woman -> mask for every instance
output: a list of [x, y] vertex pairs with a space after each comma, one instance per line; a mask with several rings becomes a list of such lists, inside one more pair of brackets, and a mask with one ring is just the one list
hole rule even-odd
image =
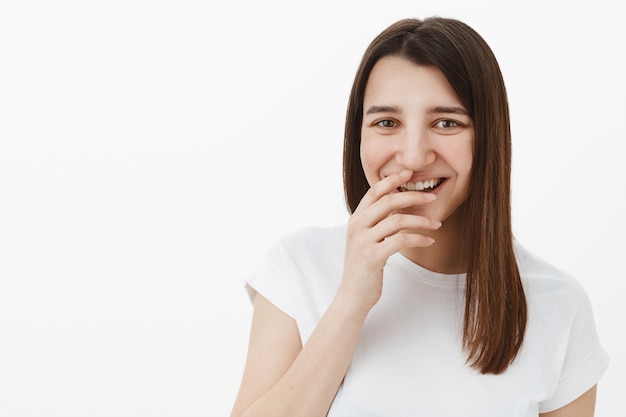
[[306, 229], [287, 236], [276, 244], [259, 270], [247, 282], [255, 305], [247, 363], [232, 416], [496, 416], [593, 416], [597, 382], [607, 366], [607, 357], [600, 346], [587, 296], [576, 281], [525, 250], [512, 237], [510, 213], [510, 132], [506, 91], [496, 59], [483, 39], [466, 24], [453, 19], [433, 18], [423, 20], [402, 20], [385, 29], [369, 46], [358, 69], [348, 105], [344, 149], [344, 185], [351, 216], [347, 226], [327, 229]]

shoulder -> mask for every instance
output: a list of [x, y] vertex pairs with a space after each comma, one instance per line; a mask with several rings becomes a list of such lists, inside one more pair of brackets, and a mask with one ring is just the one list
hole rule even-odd
[[311, 227], [298, 229], [285, 234], [276, 240], [267, 253], [261, 263], [260, 268], [256, 269], [250, 279], [255, 283], [263, 279], [269, 282], [288, 281], [292, 283], [297, 281], [301, 282], [332, 273], [333, 276], [336, 269], [341, 269], [345, 244], [345, 234], [346, 226], [335, 226], [331, 227]]
[[588, 294], [582, 284], [573, 276], [549, 263], [545, 260], [516, 244], [517, 260], [529, 307], [528, 339], [536, 338], [541, 341], [537, 348], [545, 354], [551, 345], [555, 350], [551, 357], [560, 359], [559, 363], [563, 363], [562, 373], [566, 374], [580, 368], [595, 355], [598, 359], [598, 369], [605, 369], [603, 352], [596, 330], [592, 304]]
[[541, 383], [546, 391], [545, 397], [539, 404], [540, 414], [558, 409], [567, 405], [583, 394], [597, 383], [608, 366], [608, 357], [602, 346], [597, 333], [593, 311], [589, 296], [578, 279], [516, 243], [515, 248], [518, 265], [528, 301], [529, 311], [527, 332], [524, 341], [526, 358], [538, 358], [537, 366], [542, 370], [543, 377]]
[[249, 294], [260, 293], [272, 304], [296, 320], [302, 339], [306, 340], [333, 297], [342, 275], [345, 240], [345, 226], [313, 227], [294, 230], [277, 239], [259, 266], [247, 277], [246, 282]]
[[541, 257], [522, 246], [519, 242], [515, 241], [514, 247], [520, 275], [527, 291], [532, 295], [542, 295], [560, 298], [567, 300], [579, 302], [587, 297], [585, 290], [577, 278], [564, 270], [550, 263]]

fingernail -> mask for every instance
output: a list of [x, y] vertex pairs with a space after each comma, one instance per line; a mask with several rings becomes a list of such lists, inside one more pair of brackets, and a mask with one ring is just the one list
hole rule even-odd
[[404, 170], [399, 173], [399, 175], [402, 177], [407, 177], [411, 175], [412, 175], [412, 171], [410, 170]]
[[436, 195], [431, 193], [424, 193], [424, 198], [430, 201], [434, 201], [436, 199]]
[[431, 220], [431, 224], [436, 227], [441, 227], [442, 225], [442, 223], [440, 221], [436, 220], [432, 219], [434, 220]]

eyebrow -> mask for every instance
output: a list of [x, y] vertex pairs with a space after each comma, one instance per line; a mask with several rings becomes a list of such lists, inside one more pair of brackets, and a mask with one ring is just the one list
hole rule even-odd
[[378, 106], [374, 105], [369, 107], [366, 112], [366, 115], [382, 113], [393, 113], [395, 114], [400, 113], [399, 109], [393, 106]]
[[467, 110], [462, 107], [454, 106], [438, 106], [428, 109], [428, 113], [434, 114], [439, 113], [459, 114], [461, 115], [468, 116], [469, 118], [469, 114]]
[[[430, 114], [437, 114], [441, 113], [452, 114], [457, 114], [467, 116], [469, 117], [469, 113], [464, 108], [456, 106], [436, 106], [428, 109], [427, 112]], [[366, 115], [382, 113], [390, 113], [397, 114], [401, 111], [396, 107], [383, 105], [381, 106], [374, 105], [367, 108]]]

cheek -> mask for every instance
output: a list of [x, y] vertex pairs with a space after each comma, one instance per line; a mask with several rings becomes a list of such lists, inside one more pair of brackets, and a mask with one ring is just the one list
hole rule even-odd
[[378, 149], [374, 145], [371, 141], [362, 140], [360, 150], [360, 154], [361, 162], [367, 178], [371, 180], [373, 176], [377, 174], [378, 170], [380, 169], [382, 158], [381, 159], [382, 152]]
[[455, 155], [456, 164], [457, 168], [457, 172], [461, 175], [468, 177], [468, 181], [471, 173], [473, 162], [473, 142], [470, 140], [461, 146], [460, 146]]
[[367, 155], [361, 152], [361, 162], [364, 174], [367, 181], [371, 186], [376, 182], [377, 174], [378, 170], [375, 164], [372, 163], [371, 159], [369, 159]]
[[473, 161], [471, 157], [472, 156], [468, 157], [465, 157], [461, 164], [461, 173], [469, 178], [471, 174]]

